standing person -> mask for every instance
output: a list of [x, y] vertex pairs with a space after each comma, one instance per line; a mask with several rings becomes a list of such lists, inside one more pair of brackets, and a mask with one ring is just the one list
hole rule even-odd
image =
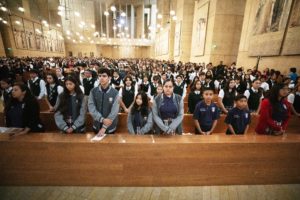
[[113, 74], [113, 78], [111, 78], [111, 83], [113, 88], [119, 91], [121, 87], [122, 88], [124, 85], [122, 79], [120, 76], [118, 71], [114, 71]]
[[223, 76], [222, 75], [218, 75], [216, 80], [214, 82], [215, 88], [215, 92], [218, 93], [222, 88], [223, 90], [226, 84], [226, 82]]
[[263, 89], [264, 93], [268, 91], [269, 91], [269, 85], [266, 81], [266, 76], [262, 75], [260, 78], [261, 83], [260, 87]]
[[192, 87], [188, 97], [188, 112], [192, 114], [193, 114], [196, 106], [199, 102], [203, 100], [202, 91], [201, 92], [202, 88], [202, 85], [200, 80], [197, 80]]
[[27, 85], [22, 83], [15, 83], [12, 90], [12, 97], [5, 108], [6, 127], [10, 127], [23, 128], [20, 134], [24, 134], [30, 132], [44, 132], [44, 127], [41, 122], [40, 118], [40, 114], [39, 105], [35, 97], [31, 93]]
[[245, 83], [243, 82], [241, 77], [240, 76], [236, 76], [235, 78], [236, 86], [236, 90], [238, 94], [244, 94], [244, 93], [246, 90], [247, 89]]
[[285, 131], [287, 127], [291, 109], [290, 104], [285, 98], [287, 97], [289, 90], [288, 86], [282, 83], [278, 84], [275, 84], [270, 91], [270, 93], [268, 97], [262, 101], [261, 107], [260, 114], [257, 126], [255, 130], [257, 134], [259, 134], [282, 135]]
[[251, 113], [257, 114], [259, 113], [262, 99], [264, 98], [262, 89], [260, 88], [261, 82], [259, 79], [254, 79], [252, 83], [252, 87], [244, 92], [244, 95], [247, 97], [248, 101], [248, 107]]
[[139, 91], [144, 91], [150, 99], [151, 95], [151, 93], [150, 95], [151, 91], [150, 82], [148, 80], [148, 76], [145, 74], [143, 78], [143, 80], [141, 84], [140, 85]]
[[201, 84], [202, 87], [203, 85], [200, 80], [198, 76], [195, 76], [193, 80], [192, 81], [192, 82], [189, 86], [190, 89], [194, 86], [195, 82], [199, 80]]
[[152, 108], [153, 118], [156, 126], [155, 129], [155, 133], [158, 134], [164, 133], [165, 134], [182, 134], [182, 123], [184, 110], [183, 105], [183, 100], [181, 96], [174, 93], [174, 83], [170, 80], [166, 80], [163, 85], [163, 93], [155, 97]]
[[291, 105], [291, 109], [295, 115], [299, 117], [300, 115], [300, 83], [296, 85], [293, 92], [290, 93], [287, 98], [288, 101]]
[[212, 76], [206, 76], [205, 81], [204, 88], [208, 88], [214, 91], [215, 91], [214, 81], [213, 83], [212, 78]]
[[100, 84], [97, 88], [93, 88], [90, 93], [88, 101], [88, 109], [92, 116], [94, 121], [93, 126], [93, 130], [100, 136], [107, 134], [113, 134], [116, 130], [117, 125], [118, 121], [119, 103], [119, 99], [118, 90], [114, 89], [110, 84], [111, 76], [110, 70], [106, 68], [100, 68], [98, 72], [99, 80]]
[[135, 100], [133, 104], [130, 108], [128, 114], [127, 124], [128, 130], [130, 134], [146, 134], [150, 132], [152, 128], [153, 124], [152, 112], [148, 103], [148, 99], [147, 95], [143, 92], [139, 92], [136, 96]]
[[176, 81], [174, 87], [174, 93], [179, 95], [184, 99], [186, 95], [186, 84], [183, 80], [183, 79], [182, 75], [177, 75], [176, 77]]
[[272, 71], [270, 75], [270, 77], [267, 82], [269, 85], [269, 89], [271, 89], [277, 82], [278, 76], [276, 72], [274, 71]]
[[157, 88], [159, 84], [160, 77], [158, 76], [153, 76], [152, 81], [150, 84], [150, 91], [151, 99], [155, 96], [157, 95]]
[[50, 109], [50, 112], [54, 111], [54, 107], [56, 104], [58, 96], [63, 92], [63, 87], [59, 84], [57, 76], [53, 73], [48, 73], [46, 77], [46, 92], [45, 90], [46, 101]]
[[156, 93], [152, 98], [151, 96], [150, 103], [154, 103], [153, 102], [156, 96], [161, 95], [163, 92], [163, 86], [160, 84], [158, 84], [156, 88]]
[[296, 72], [297, 72], [297, 70], [294, 66], [293, 68], [290, 68], [290, 72], [289, 76], [291, 79], [293, 83], [295, 83], [297, 79], [298, 76]]
[[92, 70], [85, 70], [84, 73], [84, 78], [82, 79], [80, 75], [81, 82], [84, 88], [84, 95], [89, 96], [90, 92], [93, 88], [97, 87], [99, 83], [98, 83], [97, 79], [93, 77]]
[[214, 89], [208, 88], [204, 88], [203, 91], [203, 96], [204, 100], [198, 103], [196, 106], [193, 117], [194, 118], [195, 128], [195, 134], [197, 134], [210, 135], [214, 130], [217, 124], [217, 121], [219, 117], [219, 113], [218, 108], [216, 104], [212, 102], [213, 97], [214, 93]]
[[63, 72], [62, 68], [56, 68], [56, 75], [58, 79], [58, 83], [62, 86], [64, 85], [64, 78], [63, 74], [62, 70]]
[[39, 100], [43, 98], [45, 94], [46, 89], [45, 86], [45, 82], [44, 80], [39, 78], [38, 75], [38, 71], [34, 69], [30, 71], [30, 80], [28, 80], [28, 86], [33, 95]]
[[59, 129], [65, 133], [85, 133], [85, 122], [87, 107], [87, 100], [79, 86], [77, 80], [72, 76], [67, 76], [65, 80], [65, 85], [63, 91], [59, 96], [57, 102], [55, 115], [54, 116], [56, 124]]
[[235, 86], [235, 82], [233, 79], [229, 79], [226, 84], [225, 88], [220, 90], [218, 96], [218, 104], [221, 109], [223, 113], [227, 114], [228, 112], [228, 110], [232, 109], [234, 105], [234, 100], [237, 94]]
[[119, 90], [120, 101], [120, 105], [122, 109], [123, 109], [125, 113], [127, 113], [129, 112], [129, 108], [132, 104], [134, 101], [135, 96], [138, 92], [136, 85], [134, 85], [133, 80], [131, 76], [127, 76], [124, 78], [125, 86]]
[[246, 88], [246, 89], [250, 89], [253, 81], [251, 79], [250, 74], [246, 74], [244, 75], [244, 79], [243, 83], [245, 84]]
[[5, 107], [11, 98], [12, 94], [12, 84], [10, 80], [6, 78], [5, 78], [1, 80], [0, 79], [1, 92], [1, 97], [3, 101], [3, 106]]
[[247, 109], [247, 98], [243, 95], [237, 95], [235, 98], [235, 104], [236, 106], [230, 110], [229, 111], [225, 119], [225, 122], [228, 126], [228, 130], [227, 128], [226, 134], [229, 135], [234, 134], [232, 135], [246, 134], [249, 128], [249, 124], [251, 123], [251, 115], [250, 113]]

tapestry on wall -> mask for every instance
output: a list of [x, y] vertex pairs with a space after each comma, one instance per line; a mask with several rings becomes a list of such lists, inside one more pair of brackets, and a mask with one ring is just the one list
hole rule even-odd
[[181, 21], [179, 22], [177, 22], [175, 27], [175, 31], [174, 46], [174, 56], [179, 56], [180, 54], [180, 46], [181, 30]]
[[44, 39], [42, 33], [42, 28], [41, 24], [35, 23], [34, 24], [35, 37], [36, 45], [36, 50], [41, 51], [45, 51], [45, 46]]
[[208, 20], [209, 8], [209, 2], [206, 3], [198, 7], [196, 12], [195, 13], [195, 19], [196, 19], [194, 23], [193, 33], [196, 33], [195, 37], [193, 37], [192, 42], [192, 49], [194, 49], [194, 56], [202, 56], [205, 54], [205, 50], [206, 36]]
[[165, 31], [165, 32], [160, 33], [156, 39], [155, 51], [155, 55], [158, 56], [165, 55], [169, 53], [169, 31]]
[[17, 49], [27, 49], [26, 35], [25, 32], [22, 18], [14, 16], [13, 16], [9, 19], [11, 20], [13, 36], [14, 36], [15, 45]]
[[27, 48], [30, 50], [36, 50], [36, 43], [35, 39], [33, 23], [32, 21], [24, 20], [25, 35], [26, 35]]
[[10, 15], [10, 19], [12, 26], [12, 31], [16, 48], [19, 49], [25, 49], [39, 51], [64, 53], [64, 40], [62, 36], [62, 32], [50, 27], [47, 25], [43, 25], [21, 17], [14, 15]]
[[165, 55], [169, 53], [169, 31], [167, 31], [163, 33], [161, 39], [161, 41], [160, 41], [162, 45], [161, 48], [161, 55]]
[[294, 3], [292, 10], [287, 32], [283, 46], [282, 54], [285, 55], [291, 55], [300, 54], [300, 36], [299, 38], [300, 32], [300, 0], [296, 0]]
[[291, 9], [292, 0], [254, 0], [252, 5], [254, 6], [253, 20], [254, 20], [252, 32], [252, 36], [250, 37], [249, 50], [249, 56], [270, 56], [279, 55], [282, 44], [285, 28], [286, 30], [289, 13]]

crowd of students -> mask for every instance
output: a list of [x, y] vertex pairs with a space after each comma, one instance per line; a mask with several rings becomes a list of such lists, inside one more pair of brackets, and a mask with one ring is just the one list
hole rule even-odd
[[[251, 122], [251, 115], [260, 115], [258, 124], [255, 130], [258, 134], [282, 135], [286, 130], [291, 113], [300, 117], [300, 79], [296, 72], [296, 68], [291, 68], [289, 74], [283, 75], [278, 71], [266, 68], [262, 71], [251, 69], [246, 70], [233, 64], [229, 67], [220, 62], [216, 67], [209, 63], [187, 63], [146, 59], [121, 59], [117, 60], [101, 58], [0, 58], [0, 70], [1, 98], [3, 102], [6, 123], [7, 127], [17, 127], [24, 128], [23, 133], [44, 131], [43, 124], [39, 118], [39, 105], [38, 100], [45, 99], [49, 107], [49, 111], [54, 113], [55, 122], [59, 130], [64, 133], [85, 133], [86, 112], [90, 113], [93, 119], [93, 131], [99, 135], [116, 133], [118, 121], [118, 112], [128, 113], [127, 125], [129, 134], [183, 134], [182, 123], [184, 115], [184, 99], [187, 98], [188, 106], [187, 112], [193, 115], [195, 127], [195, 134], [209, 135], [213, 132], [218, 122], [221, 113], [226, 115], [225, 122], [228, 126], [225, 134], [246, 134]], [[214, 102], [214, 95], [218, 95], [218, 102]], [[26, 80], [26, 73], [30, 74], [29, 80]]]

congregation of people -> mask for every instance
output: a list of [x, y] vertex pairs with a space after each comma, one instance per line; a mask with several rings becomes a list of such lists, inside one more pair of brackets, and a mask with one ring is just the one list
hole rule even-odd
[[[0, 68], [1, 98], [6, 126], [22, 128], [21, 133], [48, 131], [44, 129], [44, 123], [40, 118], [40, 103], [43, 99], [49, 107], [49, 112], [53, 112], [57, 130], [66, 134], [86, 132], [86, 114], [90, 113], [93, 119], [93, 129], [96, 134], [100, 135], [117, 133], [118, 117], [119, 112], [127, 113], [127, 126], [129, 134], [164, 134], [168, 135], [183, 134], [182, 120], [186, 113], [193, 115], [195, 134], [209, 135], [213, 133], [217, 123], [224, 123], [228, 126], [224, 133], [230, 135], [247, 134], [251, 121], [251, 116], [258, 115], [259, 119], [255, 130], [256, 134], [281, 135], [285, 133], [291, 116], [300, 117], [300, 80], [295, 67], [291, 67], [288, 74], [265, 67], [246, 69], [233, 63], [227, 66], [222, 61], [216, 65], [212, 63], [187, 63], [146, 59], [73, 58], [50, 58], [46, 57], [34, 58], [27, 57], [21, 58], [10, 58], [2, 57], [0, 61]], [[222, 114], [226, 115], [225, 121], [219, 120]], [[183, 104], [186, 100], [188, 105], [186, 111]]]

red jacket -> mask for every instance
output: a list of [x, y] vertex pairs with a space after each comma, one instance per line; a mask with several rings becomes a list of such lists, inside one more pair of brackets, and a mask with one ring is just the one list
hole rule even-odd
[[281, 127], [274, 123], [274, 121], [272, 118], [272, 110], [273, 112], [272, 106], [269, 100], [270, 99], [265, 99], [261, 102], [261, 106], [259, 120], [256, 129], [255, 128], [256, 133], [261, 134], [267, 134], [266, 129], [269, 128], [270, 128], [276, 131], [280, 131], [282, 126], [282, 128], [284, 130], [286, 130], [289, 118], [290, 118], [291, 112], [291, 107], [289, 102], [285, 99], [283, 101], [284, 104], [286, 105], [288, 113], [287, 118], [285, 121], [284, 120]]

